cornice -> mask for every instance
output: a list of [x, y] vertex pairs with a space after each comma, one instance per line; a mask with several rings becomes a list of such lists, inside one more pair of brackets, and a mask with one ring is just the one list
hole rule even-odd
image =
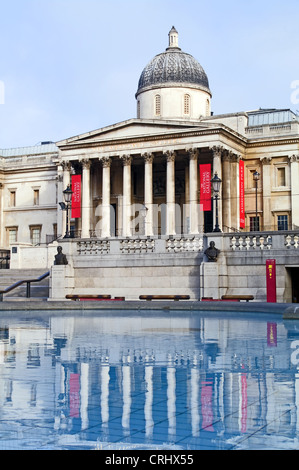
[[289, 138], [291, 137], [286, 138], [271, 140], [270, 139], [261, 141], [248, 142], [246, 146], [247, 148], [264, 147], [269, 146], [286, 145], [295, 144], [299, 144], [299, 136], [294, 136], [294, 138]]
[[[157, 142], [194, 137], [210, 136], [221, 135], [226, 137], [238, 145], [246, 146], [247, 139], [239, 134], [237, 135], [232, 131], [227, 128], [225, 128], [218, 126], [220, 127], [214, 128], [194, 129], [170, 132], [168, 133], [163, 133], [152, 135], [147, 135], [127, 137], [121, 137], [108, 139], [88, 141], [72, 142], [64, 144], [60, 148], [62, 152], [68, 150], [80, 149], [88, 147], [93, 148], [98, 148], [110, 146], [128, 145], [137, 144], [136, 148], [138, 151], [138, 144], [144, 142]], [[193, 146], [197, 146], [195, 142]]]

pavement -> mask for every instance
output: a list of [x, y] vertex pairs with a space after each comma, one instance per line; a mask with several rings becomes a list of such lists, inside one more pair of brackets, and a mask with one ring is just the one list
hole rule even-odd
[[299, 319], [299, 304], [279, 303], [253, 302], [205, 301], [169, 301], [165, 300], [161, 301], [143, 301], [137, 300], [115, 301], [111, 300], [91, 301], [56, 301], [21, 299], [24, 301], [6, 300], [0, 303], [0, 313], [17, 311], [18, 312], [34, 312], [38, 311], [66, 313], [93, 311], [101, 312], [109, 310], [117, 312], [131, 310], [138, 312], [147, 311], [168, 311], [172, 312], [179, 311], [205, 312], [242, 313], [256, 313], [278, 314], [282, 315], [284, 319]]

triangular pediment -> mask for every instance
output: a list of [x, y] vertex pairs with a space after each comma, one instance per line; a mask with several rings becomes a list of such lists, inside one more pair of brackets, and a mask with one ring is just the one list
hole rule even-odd
[[99, 142], [128, 138], [139, 138], [142, 136], [161, 135], [183, 131], [196, 128], [214, 128], [215, 124], [211, 124], [196, 122], [169, 121], [134, 119], [123, 121], [119, 123], [96, 130], [76, 136], [72, 137], [56, 143], [58, 147], [80, 144], [89, 144]]

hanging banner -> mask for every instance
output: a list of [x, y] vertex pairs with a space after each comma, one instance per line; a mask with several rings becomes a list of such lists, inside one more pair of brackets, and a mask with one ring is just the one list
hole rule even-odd
[[277, 323], [267, 322], [267, 346], [270, 347], [277, 347]]
[[239, 165], [239, 187], [240, 207], [240, 228], [245, 228], [245, 199], [244, 178], [244, 161], [240, 160]]
[[267, 259], [266, 262], [266, 280], [267, 298], [267, 302], [276, 302], [276, 263], [275, 259]]
[[70, 374], [69, 385], [69, 402], [70, 412], [69, 416], [75, 418], [79, 418], [80, 414], [80, 378], [79, 374], [72, 373]]
[[212, 207], [211, 200], [211, 164], [200, 164], [200, 206], [202, 211], [211, 211]]
[[81, 175], [72, 175], [72, 189], [73, 193], [72, 198], [72, 212], [71, 217], [74, 218], [80, 218], [81, 216]]

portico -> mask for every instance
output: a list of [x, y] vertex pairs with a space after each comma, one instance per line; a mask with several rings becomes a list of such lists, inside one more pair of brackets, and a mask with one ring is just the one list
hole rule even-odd
[[[220, 125], [215, 140], [215, 126], [212, 132], [208, 125], [195, 128], [177, 122], [175, 136], [165, 132], [165, 138], [161, 140], [161, 124], [151, 125], [152, 135], [137, 140], [134, 134], [140, 126], [140, 120], [122, 124], [127, 128], [121, 131], [133, 133], [132, 137], [128, 137], [122, 142], [111, 142], [109, 153], [106, 145], [107, 137], [106, 128], [96, 132], [91, 142], [86, 142], [80, 135], [71, 142], [58, 143], [61, 159], [56, 163], [63, 168], [63, 182], [60, 191], [70, 182], [72, 173], [82, 174], [82, 219], [72, 221], [74, 233], [83, 238], [95, 237], [104, 238], [117, 236], [128, 237], [135, 235], [155, 235], [196, 234], [210, 231], [213, 224], [213, 206], [209, 214], [203, 214], [200, 198], [200, 164], [211, 164], [211, 176], [217, 172], [218, 176], [223, 179], [223, 190], [219, 202], [219, 225], [224, 232], [232, 226], [238, 227], [238, 162], [241, 157], [240, 150], [242, 141], [234, 151], [227, 138], [224, 146], [224, 132]], [[145, 208], [145, 215], [140, 211]], [[105, 133], [105, 141], [101, 138]]]

